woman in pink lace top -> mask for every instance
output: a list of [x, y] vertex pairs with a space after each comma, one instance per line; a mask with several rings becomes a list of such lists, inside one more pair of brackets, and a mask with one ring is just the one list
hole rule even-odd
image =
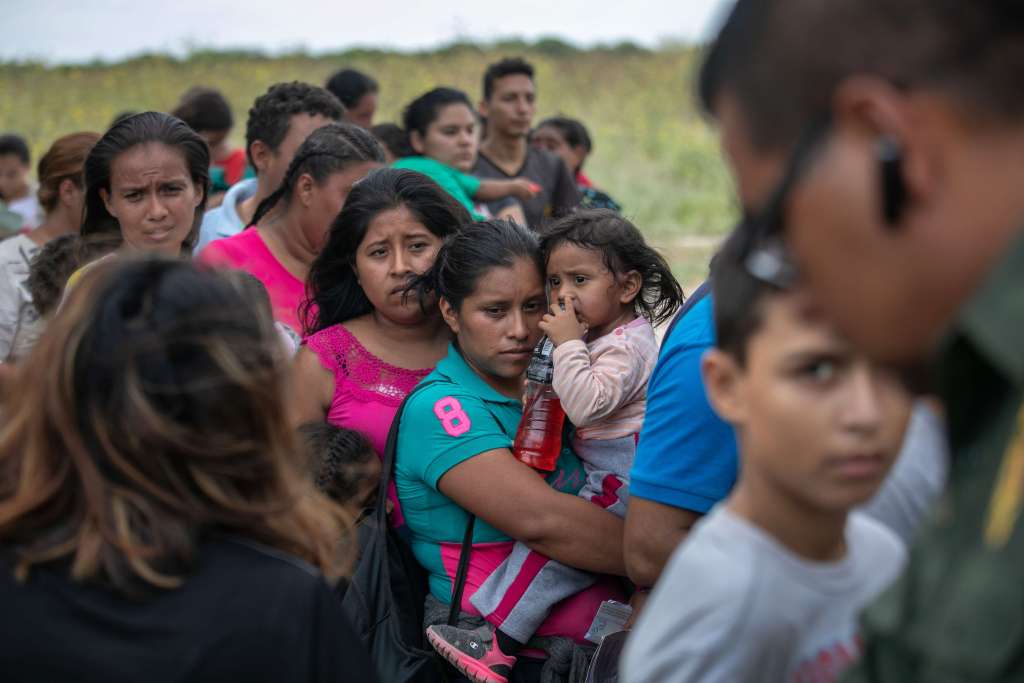
[[422, 308], [415, 297], [405, 296], [405, 289], [411, 278], [429, 269], [444, 238], [471, 220], [466, 210], [426, 176], [408, 170], [378, 169], [354, 186], [327, 237], [326, 244], [310, 269], [307, 285], [310, 300], [305, 303], [309, 322], [305, 343], [296, 358], [293, 375], [294, 424], [323, 420], [365, 434], [381, 455], [391, 423], [404, 397], [446, 354], [450, 333], [435, 307]]
[[[313, 334], [304, 341], [304, 347], [314, 355], [319, 367], [315, 368], [316, 375], [326, 375], [325, 370], [331, 373], [331, 399], [324, 415], [322, 408], [315, 419], [362, 432], [370, 441], [378, 455], [382, 454], [392, 419], [403, 399], [423, 377], [430, 373], [437, 359], [425, 358], [430, 367], [407, 369], [385, 362], [369, 351], [345, 325], [337, 324]], [[296, 377], [304, 381], [313, 373], [297, 368]], [[314, 386], [326, 386], [326, 382], [318, 381]], [[326, 392], [314, 391], [322, 398]], [[306, 366], [311, 364], [307, 354]]]

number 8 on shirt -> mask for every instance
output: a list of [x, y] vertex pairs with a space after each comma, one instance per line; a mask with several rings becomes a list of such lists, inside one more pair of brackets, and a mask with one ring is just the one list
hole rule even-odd
[[440, 421], [446, 433], [453, 437], [457, 437], [469, 431], [471, 427], [471, 422], [468, 415], [464, 411], [459, 401], [453, 397], [449, 396], [441, 399], [434, 404], [434, 412]]

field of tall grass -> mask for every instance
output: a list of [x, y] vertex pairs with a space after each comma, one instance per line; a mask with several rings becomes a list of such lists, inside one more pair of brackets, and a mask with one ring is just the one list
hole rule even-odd
[[275, 81], [302, 80], [321, 85], [334, 70], [348, 65], [374, 75], [382, 85], [377, 122], [397, 121], [404, 104], [432, 86], [449, 85], [466, 90], [474, 100], [479, 97], [484, 66], [505, 55], [524, 55], [537, 67], [538, 117], [561, 113], [582, 119], [591, 130], [596, 147], [586, 169], [590, 176], [624, 205], [626, 213], [668, 257], [681, 281], [691, 286], [702, 277], [717, 238], [729, 228], [735, 216], [729, 176], [722, 163], [715, 137], [695, 108], [692, 83], [698, 56], [692, 48], [672, 47], [651, 51], [630, 46], [585, 50], [550, 41], [483, 46], [459, 44], [429, 52], [403, 53], [360, 50], [332, 55], [311, 56], [303, 54], [269, 57], [245, 52], [197, 52], [184, 59], [148, 55], [115, 64], [52, 66], [37, 64], [0, 64], [0, 130], [19, 132], [28, 139], [36, 157], [59, 135], [78, 130], [103, 130], [117, 113], [126, 110], [169, 110], [188, 87], [201, 84], [221, 89], [232, 104], [237, 118], [232, 138], [242, 145], [246, 112], [253, 99]]

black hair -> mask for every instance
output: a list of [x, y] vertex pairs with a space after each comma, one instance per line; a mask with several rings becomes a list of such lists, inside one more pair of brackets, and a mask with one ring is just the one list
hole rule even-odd
[[[218, 272], [200, 270], [188, 261], [153, 256], [135, 259], [117, 259], [89, 276], [104, 278], [96, 290], [92, 316], [75, 353], [74, 376], [77, 398], [83, 406], [92, 403], [123, 408], [126, 413], [140, 410], [133, 405], [142, 394], [181, 435], [189, 424], [216, 425], [219, 416], [253, 420], [255, 416], [244, 411], [253, 404], [246, 392], [254, 387], [226, 383], [225, 366], [238, 375], [247, 371], [278, 375], [282, 367], [273, 326], [260, 316], [252, 316], [243, 295]], [[238, 354], [227, 362], [206, 340], [216, 339]], [[81, 432], [87, 440], [98, 438], [88, 422], [94, 415], [81, 414]], [[208, 445], [196, 443], [195, 452], [201, 452]], [[131, 374], [138, 374], [133, 392]]]
[[45, 317], [56, 308], [62, 297], [67, 280], [81, 265], [78, 256], [78, 244], [81, 238], [76, 234], [66, 234], [57, 237], [46, 243], [30, 260], [29, 274], [25, 281], [25, 286], [29, 294], [33, 307], [40, 317]]
[[298, 149], [279, 187], [258, 204], [251, 223], [256, 224], [283, 199], [286, 206], [290, 200], [292, 192], [298, 179], [304, 174], [309, 174], [318, 185], [323, 183], [332, 175], [358, 163], [373, 162], [384, 164], [384, 149], [371, 134], [358, 126], [346, 123], [331, 123], [312, 132]]
[[368, 468], [378, 457], [368, 439], [361, 433], [324, 422], [312, 422], [299, 426], [298, 432], [308, 451], [312, 475], [318, 489], [336, 502], [343, 505], [361, 501], [353, 501], [366, 481]]
[[210, 187], [209, 171], [210, 155], [206, 142], [183, 121], [170, 115], [158, 112], [145, 112], [124, 119], [112, 126], [91, 149], [84, 163], [85, 188], [85, 211], [81, 232], [83, 236], [103, 234], [120, 234], [120, 226], [115, 218], [109, 214], [100, 194], [101, 189], [110, 192], [111, 169], [114, 159], [129, 149], [146, 143], [157, 142], [178, 150], [183, 156], [191, 179], [202, 194], [202, 198], [195, 210], [193, 227], [182, 246], [189, 251], [196, 239], [206, 205]]
[[379, 92], [379, 86], [376, 80], [368, 75], [353, 69], [344, 69], [336, 72], [329, 78], [325, 85], [326, 90], [330, 92], [348, 109], [354, 108], [366, 94]]
[[305, 83], [296, 81], [288, 83], [279, 83], [272, 86], [262, 95], [257, 98], [249, 111], [246, 129], [246, 151], [249, 163], [254, 166], [251, 150], [252, 144], [258, 140], [262, 142], [271, 150], [276, 151], [289, 131], [291, 117], [298, 114], [317, 115], [336, 121], [341, 120], [345, 108], [338, 99], [325, 89]]
[[307, 322], [306, 335], [369, 313], [373, 308], [356, 277], [354, 269], [356, 253], [374, 219], [382, 212], [404, 207], [434, 235], [445, 239], [458, 232], [471, 218], [467, 210], [431, 179], [420, 173], [404, 169], [384, 168], [373, 171], [353, 187], [342, 210], [331, 226], [326, 243], [312, 265], [307, 280], [307, 297], [299, 316]]
[[77, 234], [69, 234], [60, 236], [48, 242], [32, 257], [25, 285], [29, 293], [33, 306], [41, 317], [45, 317], [56, 310], [63, 297], [67, 281], [76, 270], [100, 257], [113, 251], [119, 246], [119, 240], [115, 240], [110, 234], [84, 238]]
[[185, 92], [175, 109], [170, 113], [184, 121], [196, 132], [224, 132], [229, 130], [235, 125], [230, 105], [220, 91], [215, 89], [201, 86], [196, 86]]
[[437, 119], [442, 108], [455, 104], [463, 104], [472, 112], [473, 108], [468, 96], [462, 91], [447, 87], [439, 87], [428, 91], [411, 102], [405, 109], [403, 113], [403, 125], [406, 133], [410, 134], [414, 131], [425, 137], [430, 124]]
[[636, 313], [656, 325], [671, 319], [684, 301], [683, 291], [664, 258], [646, 243], [640, 231], [629, 221], [611, 209], [590, 209], [575, 212], [544, 227], [540, 234], [542, 250], [546, 260], [555, 248], [566, 243], [600, 252], [606, 267], [617, 277], [634, 270], [641, 276], [641, 288], [634, 302]]
[[490, 99], [493, 94], [496, 80], [513, 75], [525, 75], [532, 81], [534, 77], [534, 67], [522, 58], [516, 57], [514, 58], [505, 58], [488, 66], [483, 77], [483, 97], [485, 101]]
[[45, 318], [51, 311], [55, 310], [62, 297], [66, 281], [80, 266], [77, 255], [80, 236], [66, 233], [48, 242], [31, 258], [29, 273], [25, 283], [33, 305], [39, 315]]
[[224, 271], [222, 275], [243, 297], [253, 311], [269, 322], [273, 323], [273, 309], [268, 290], [262, 281], [253, 274], [243, 270], [230, 269]]
[[582, 147], [589, 154], [593, 149], [593, 144], [589, 132], [583, 123], [579, 120], [563, 116], [556, 116], [545, 119], [536, 126], [535, 130], [543, 127], [551, 127], [557, 129], [570, 147]]
[[524, 258], [535, 263], [542, 278], [544, 270], [540, 246], [537, 236], [533, 231], [512, 221], [503, 219], [491, 219], [471, 223], [463, 227], [457, 234], [447, 237], [439, 250], [433, 267], [410, 284], [410, 291], [416, 291], [424, 309], [436, 299], [444, 298], [455, 311], [459, 311], [464, 300], [473, 294], [480, 279], [495, 267], [512, 267], [516, 259]]
[[117, 124], [126, 119], [136, 115], [141, 112], [133, 110], [122, 110], [115, 115], [111, 120], [108, 128], [112, 127]]
[[763, 323], [764, 302], [768, 297], [784, 293], [780, 287], [751, 275], [745, 263], [744, 237], [741, 229], [737, 229], [727, 237], [712, 259], [710, 269], [710, 278], [713, 302], [716, 337], [716, 347], [733, 357], [742, 367], [746, 361], [749, 341], [758, 331]]
[[9, 155], [13, 155], [17, 157], [22, 164], [28, 166], [30, 163], [30, 153], [28, 145], [24, 138], [16, 134], [8, 134], [0, 135], [0, 156]]
[[1024, 71], [1024, 5], [1017, 0], [958, 1], [952, 0], [836, 0], [826, 3], [819, 0], [739, 0], [706, 52], [699, 76], [699, 97], [705, 110], [714, 115], [720, 93], [727, 90], [736, 97], [753, 143], [759, 150], [776, 151], [791, 147], [809, 123], [832, 109], [833, 90], [845, 79], [856, 74], [873, 75], [905, 90], [920, 88], [947, 93], [974, 112], [1016, 123], [1024, 116], [1024, 96], [1020, 87], [1020, 76]]
[[400, 126], [394, 123], [384, 123], [372, 126], [370, 129], [371, 134], [386, 147], [389, 152], [397, 159], [413, 155], [416, 153], [409, 147], [408, 137], [404, 129]]

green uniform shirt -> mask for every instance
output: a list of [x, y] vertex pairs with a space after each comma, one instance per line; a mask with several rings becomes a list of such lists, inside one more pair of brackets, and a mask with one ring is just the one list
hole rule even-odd
[[912, 550], [907, 572], [866, 611], [862, 624], [866, 650], [863, 658], [844, 680], [853, 683], [866, 681], [956, 683], [1024, 680], [1024, 519], [1021, 515], [1024, 494], [1024, 238], [1020, 238], [964, 308], [942, 350], [939, 384], [947, 406], [953, 461], [950, 489]]

